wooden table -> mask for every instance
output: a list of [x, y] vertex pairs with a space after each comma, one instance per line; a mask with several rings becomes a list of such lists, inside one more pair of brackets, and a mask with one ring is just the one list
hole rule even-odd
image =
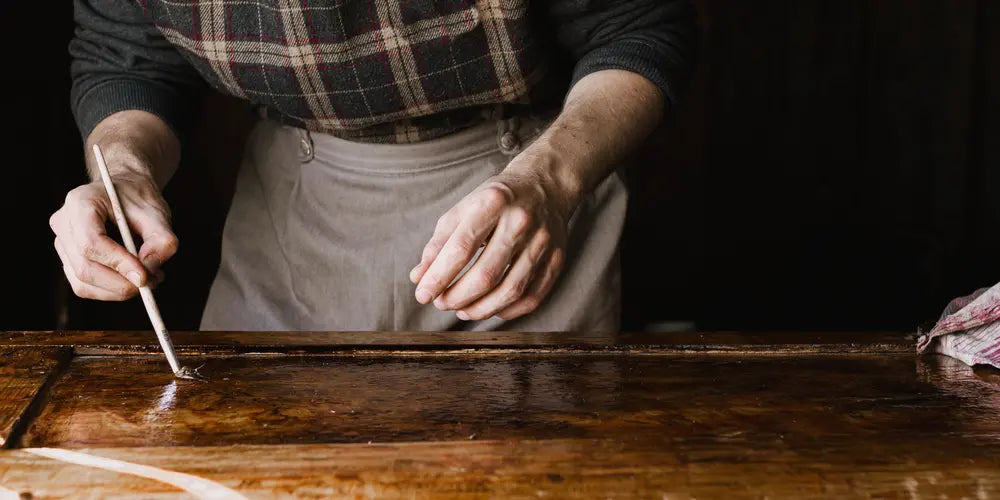
[[173, 338], [184, 363], [202, 366], [207, 382], [174, 380], [151, 332], [6, 332], [0, 338], [0, 498], [87, 496], [191, 497], [192, 492], [214, 498], [325, 497], [578, 497], [582, 498], [795, 497], [1000, 497], [1000, 375], [992, 369], [973, 369], [945, 357], [916, 357], [912, 339], [890, 334], [611, 334], [417, 333], [175, 333]]

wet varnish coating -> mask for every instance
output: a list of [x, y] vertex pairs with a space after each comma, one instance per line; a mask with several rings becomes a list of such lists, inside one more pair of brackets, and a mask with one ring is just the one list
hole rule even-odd
[[0, 348], [0, 447], [10, 447], [41, 406], [45, 389], [56, 375], [59, 368], [70, 359], [71, 353], [68, 348]]
[[174, 380], [161, 359], [147, 356], [78, 357], [52, 388], [48, 403], [25, 435], [24, 446], [92, 447], [383, 442], [552, 438], [616, 439], [624, 443], [641, 443], [651, 439], [724, 439], [805, 449], [836, 444], [863, 450], [909, 446], [917, 456], [921, 439], [948, 436], [949, 446], [994, 447], [1000, 444], [1000, 385], [942, 357], [919, 360], [912, 355], [862, 355], [830, 356], [656, 355], [634, 356], [589, 354], [571, 355], [374, 357], [330, 356], [256, 356], [207, 358], [201, 371], [209, 376], [208, 382]]
[[[172, 484], [96, 466], [97, 456], [187, 475], [230, 489], [239, 498], [334, 497], [423, 498], [1000, 498], [1000, 371], [970, 368], [946, 357], [916, 358], [911, 337], [885, 334], [681, 334], [353, 333], [183, 333], [176, 336], [183, 363], [202, 367], [207, 383], [173, 379], [150, 332], [0, 332], [0, 347], [11, 350], [0, 376], [0, 394], [20, 395], [18, 404], [0, 404], [0, 417], [17, 422], [0, 457], [0, 497], [63, 498], [86, 494], [95, 498], [190, 498]], [[82, 462], [66, 462], [67, 453], [85, 458]]]

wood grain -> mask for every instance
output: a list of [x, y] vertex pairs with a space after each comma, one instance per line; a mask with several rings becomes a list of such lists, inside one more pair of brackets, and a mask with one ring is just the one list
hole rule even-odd
[[23, 438], [24, 446], [109, 447], [434, 441], [484, 439], [586, 438], [638, 442], [653, 436], [675, 439], [720, 436], [806, 447], [834, 439], [863, 450], [883, 441], [951, 435], [953, 447], [996, 445], [1000, 436], [1000, 387], [975, 376], [966, 366], [948, 364], [949, 358], [918, 359], [913, 354], [787, 355], [529, 355], [504, 356], [373, 357], [367, 356], [234, 356], [205, 358], [202, 372], [211, 379], [205, 383], [173, 380], [162, 359], [142, 356], [76, 358], [51, 390], [49, 402]]
[[[17, 443], [25, 449], [0, 450], [0, 492], [40, 499], [72, 496], [186, 498], [189, 494], [165, 482], [39, 455], [39, 447], [54, 447], [205, 478], [249, 498], [387, 497], [392, 498], [688, 498], [990, 497], [1000, 495], [1000, 370], [973, 369], [945, 356], [916, 357], [905, 337], [879, 334], [866, 336], [694, 334], [617, 335], [483, 334], [484, 344], [446, 334], [304, 334], [319, 353], [283, 349], [278, 341], [298, 334], [206, 334], [186, 333], [193, 347], [219, 353], [202, 356], [207, 383], [173, 379], [162, 357], [142, 353], [75, 356], [46, 391], [45, 404]], [[80, 349], [125, 349], [150, 333], [64, 334], [54, 342]], [[265, 355], [223, 350], [228, 340], [248, 350], [270, 345]], [[46, 337], [42, 334], [6, 335], [27, 345]], [[8, 363], [21, 367], [35, 366], [25, 358], [7, 355]], [[38, 346], [19, 350], [39, 355], [55, 348]]]
[[29, 411], [47, 383], [55, 376], [61, 363], [67, 361], [71, 353], [69, 349], [63, 348], [0, 348], [0, 446], [8, 447], [14, 442], [30, 418]]
[[[885, 440], [860, 448], [832, 437], [818, 438], [808, 446], [792, 446], [780, 440], [761, 440], [746, 436], [694, 436], [677, 440], [653, 436], [634, 442], [577, 439], [367, 444], [287, 445], [230, 447], [94, 449], [85, 453], [191, 474], [216, 482], [251, 498], [652, 498], [988, 498], [1000, 495], [1000, 462], [995, 447], [955, 448], [944, 435], [928, 441], [902, 434], [895, 441]], [[38, 499], [72, 497], [85, 492], [92, 498], [191, 498], [177, 489], [157, 481], [39, 457], [22, 450], [0, 451], [0, 486]]]
[[[558, 332], [549, 333], [523, 332], [201, 332], [177, 331], [171, 333], [176, 349], [181, 352], [223, 352], [227, 353], [300, 351], [313, 353], [347, 351], [461, 351], [518, 350], [619, 351], [630, 352], [643, 350], [689, 352], [808, 352], [853, 353], [865, 352], [912, 353], [915, 349], [915, 338], [909, 333], [852, 332], [838, 333], [781, 332], [753, 334], [729, 332], [694, 333], [580, 333]], [[155, 352], [159, 349], [155, 335], [149, 331], [12, 331], [0, 333], [0, 346], [74, 346], [79, 353]]]

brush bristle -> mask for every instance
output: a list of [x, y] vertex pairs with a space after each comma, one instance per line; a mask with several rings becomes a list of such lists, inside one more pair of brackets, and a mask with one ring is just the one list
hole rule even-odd
[[177, 378], [191, 380], [205, 380], [205, 377], [199, 373], [198, 368], [193, 369], [186, 367], [181, 367], [175, 375]]

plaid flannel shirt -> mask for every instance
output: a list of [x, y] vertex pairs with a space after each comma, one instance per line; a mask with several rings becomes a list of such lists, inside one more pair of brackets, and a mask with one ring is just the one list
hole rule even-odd
[[[554, 107], [565, 92], [567, 84], [599, 69], [625, 69], [644, 75], [660, 88], [670, 104], [675, 98], [676, 88], [690, 66], [694, 27], [692, 9], [685, 0], [550, 0], [529, 5], [527, 0], [211, 0], [76, 0], [77, 34], [71, 43], [74, 111], [84, 136], [103, 118], [122, 109], [141, 109], [157, 114], [182, 135], [204, 81], [221, 92], [241, 98], [265, 109], [269, 117], [313, 131], [366, 142], [410, 143], [441, 136], [483, 119], [483, 110], [501, 104]], [[558, 70], [561, 62], [568, 68], [561, 77]]]

